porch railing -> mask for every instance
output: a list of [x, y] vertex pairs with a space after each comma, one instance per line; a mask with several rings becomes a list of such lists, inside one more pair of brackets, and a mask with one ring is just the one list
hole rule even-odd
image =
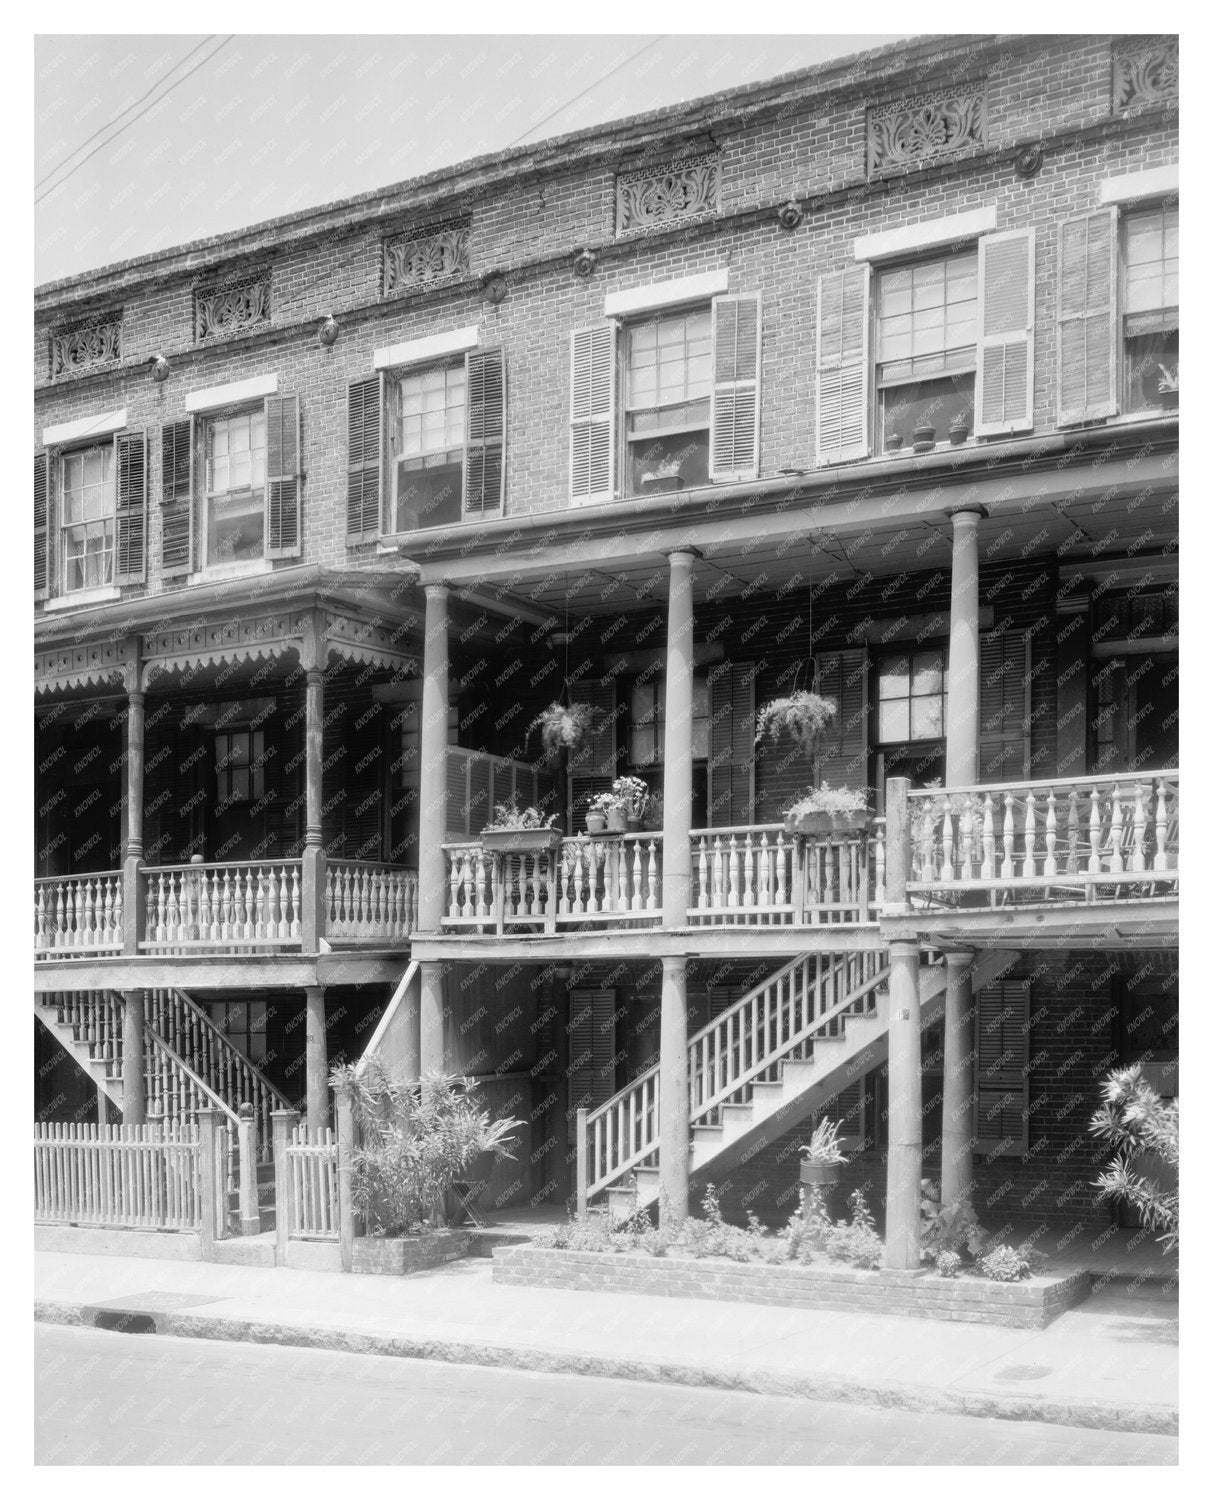
[[993, 905], [1009, 902], [1097, 902], [1173, 895], [1178, 881], [1179, 829], [1179, 771], [1148, 773], [910, 792], [908, 802], [911, 855], [906, 894], [915, 905], [934, 901], [962, 905], [967, 893], [976, 893]]
[[34, 894], [34, 955], [121, 952], [123, 945], [122, 872], [99, 872], [75, 876], [36, 879]]
[[324, 906], [326, 939], [336, 944], [397, 943], [405, 941], [416, 926], [418, 891], [416, 871], [368, 861], [334, 860], [326, 866]]
[[198, 864], [149, 868], [141, 872], [146, 934], [139, 948], [159, 955], [200, 951], [292, 950], [302, 948], [302, 920], [301, 859], [223, 864]]
[[694, 888], [690, 920], [695, 925], [788, 925], [867, 922], [875, 919], [875, 906], [883, 900], [884, 821], [876, 819], [872, 832], [820, 837], [789, 834], [781, 823], [691, 831]]

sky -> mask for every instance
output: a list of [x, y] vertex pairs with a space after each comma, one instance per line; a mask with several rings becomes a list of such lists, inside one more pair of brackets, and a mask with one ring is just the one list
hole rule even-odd
[[38, 36], [35, 40], [35, 281], [43, 283], [393, 183], [494, 150], [537, 141], [891, 42], [903, 34], [701, 36], [697, 35], [241, 35]]

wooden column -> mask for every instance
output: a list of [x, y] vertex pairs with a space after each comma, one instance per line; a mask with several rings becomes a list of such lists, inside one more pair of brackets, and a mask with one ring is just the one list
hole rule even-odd
[[449, 1072], [446, 1039], [444, 984], [445, 966], [440, 963], [421, 963], [420, 969], [419, 1065], [421, 1078], [431, 1071], [445, 1072]]
[[947, 970], [944, 1027], [944, 1059], [941, 1185], [941, 1202], [945, 1208], [971, 1194], [973, 1180], [974, 1054], [974, 1003], [972, 985], [972, 958], [968, 953], [948, 952], [945, 958]]
[[427, 585], [426, 596], [421, 723], [421, 749], [418, 870], [419, 874], [418, 919], [420, 932], [439, 933], [446, 906], [446, 870], [442, 847], [446, 829], [446, 781], [447, 718], [449, 698], [449, 591], [445, 585]]
[[137, 686], [128, 690], [127, 734], [125, 775], [126, 843], [123, 871], [123, 947], [125, 953], [137, 956], [139, 940], [143, 936], [141, 890], [141, 873], [143, 862], [145, 731], [145, 694]]
[[887, 780], [885, 802], [886, 832], [886, 859], [884, 912], [888, 915], [907, 911], [907, 882], [910, 876], [913, 851], [910, 826], [908, 796], [910, 785], [908, 778], [894, 777]]
[[292, 1216], [291, 1205], [291, 1172], [287, 1154], [292, 1132], [298, 1124], [298, 1116], [294, 1110], [273, 1110], [271, 1114], [271, 1121], [275, 1183], [275, 1221], [276, 1237], [275, 1264], [279, 1267], [287, 1267], [289, 1255], [289, 1233]]
[[916, 942], [895, 941], [890, 944], [890, 957], [888, 1075], [889, 1107], [885, 1267], [892, 1269], [919, 1269], [919, 1211], [922, 1158], [921, 1030], [919, 992], [919, 951]]
[[952, 515], [953, 539], [947, 705], [945, 782], [946, 786], [975, 786], [979, 779], [980, 687], [978, 528], [982, 512], [968, 509]]
[[693, 572], [696, 553], [688, 549], [670, 553], [667, 652], [666, 656], [662, 876], [663, 927], [685, 927], [690, 902], [693, 699]]
[[660, 1145], [659, 1160], [663, 1215], [668, 1214], [670, 1223], [680, 1223], [689, 1213], [689, 1168], [690, 1122], [688, 1069], [688, 1030], [686, 976], [686, 958], [676, 957], [662, 959], [663, 972], [660, 1028], [659, 1096], [660, 1102]]
[[306, 1034], [305, 1051], [306, 1073], [306, 1120], [309, 1131], [322, 1129], [328, 1124], [328, 1076], [325, 990], [324, 986], [308, 986], [306, 990]]
[[122, 1062], [123, 1099], [122, 1122], [127, 1125], [141, 1125], [146, 1122], [147, 1106], [145, 1071], [145, 995], [143, 990], [123, 991], [124, 1011], [123, 1017]]
[[257, 1173], [258, 1137], [255, 1110], [251, 1102], [245, 1101], [239, 1105], [237, 1132], [239, 1168], [239, 1206], [240, 1232], [242, 1236], [260, 1234], [259, 1186]]
[[322, 831], [324, 731], [324, 672], [314, 661], [306, 670], [305, 741], [305, 843], [302, 859], [303, 933], [303, 952], [316, 954], [325, 931], [324, 893], [325, 881], [325, 860]]
[[336, 1096], [338, 1207], [339, 1239], [342, 1272], [352, 1272], [353, 1248], [356, 1228], [352, 1203], [352, 1150], [355, 1143], [352, 1105], [348, 1095], [343, 1091]]
[[211, 1108], [200, 1108], [197, 1113], [199, 1149], [198, 1172], [201, 1222], [200, 1227], [200, 1254], [204, 1261], [213, 1260], [213, 1244], [217, 1238], [222, 1238], [227, 1209], [225, 1184], [217, 1170], [219, 1111]]

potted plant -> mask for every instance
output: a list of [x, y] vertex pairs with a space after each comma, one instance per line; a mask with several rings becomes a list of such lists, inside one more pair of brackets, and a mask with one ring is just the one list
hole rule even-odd
[[536, 728], [540, 731], [542, 743], [548, 755], [557, 755], [563, 747], [575, 751], [581, 747], [587, 733], [591, 730], [596, 709], [593, 705], [585, 703], [574, 703], [566, 707], [558, 702], [553, 702], [538, 715], [528, 728], [528, 737]]
[[822, 1119], [814, 1130], [807, 1145], [801, 1147], [800, 1183], [805, 1187], [816, 1189], [824, 1200], [831, 1189], [837, 1186], [841, 1180], [842, 1167], [847, 1159], [837, 1139], [841, 1123], [827, 1118]]
[[665, 493], [677, 491], [682, 487], [683, 481], [681, 477], [681, 461], [677, 459], [668, 459], [660, 462], [656, 470], [643, 473], [641, 477], [642, 488], [649, 493]]
[[493, 818], [482, 831], [481, 839], [485, 848], [494, 851], [518, 853], [550, 851], [559, 845], [563, 833], [556, 825], [555, 814], [545, 818], [535, 806], [519, 808], [516, 793], [508, 802], [495, 804]]
[[834, 788], [824, 781], [820, 787], [791, 805], [785, 812], [785, 828], [790, 832], [812, 835], [843, 835], [863, 832], [868, 827], [871, 817], [866, 789]]
[[949, 429], [949, 440], [954, 447], [964, 444], [968, 436], [969, 429], [967, 416], [963, 414], [958, 414], [953, 421]]
[[603, 792], [592, 797], [587, 805], [586, 824], [588, 833], [622, 833], [626, 827], [626, 819], [622, 802], [613, 792]]
[[913, 435], [914, 440], [913, 447], [915, 453], [924, 453], [932, 450], [935, 445], [935, 429], [933, 425], [925, 423], [913, 428]]
[[612, 793], [622, 809], [628, 831], [636, 832], [641, 829], [649, 804], [651, 795], [647, 783], [640, 778], [631, 776], [624, 776], [615, 779], [612, 785]]
[[786, 736], [810, 757], [815, 755], [824, 731], [837, 715], [838, 707], [836, 701], [807, 690], [800, 690], [765, 703], [758, 711], [755, 722], [755, 746], [767, 741], [774, 743]]

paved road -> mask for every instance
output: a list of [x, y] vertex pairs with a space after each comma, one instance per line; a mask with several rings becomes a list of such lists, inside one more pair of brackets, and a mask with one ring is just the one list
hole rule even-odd
[[845, 1404], [449, 1365], [376, 1356], [113, 1332], [39, 1324], [36, 1328], [36, 1463], [43, 1465], [88, 1464], [582, 1464], [1174, 1464], [1178, 1440], [1044, 1425], [871, 1409]]

